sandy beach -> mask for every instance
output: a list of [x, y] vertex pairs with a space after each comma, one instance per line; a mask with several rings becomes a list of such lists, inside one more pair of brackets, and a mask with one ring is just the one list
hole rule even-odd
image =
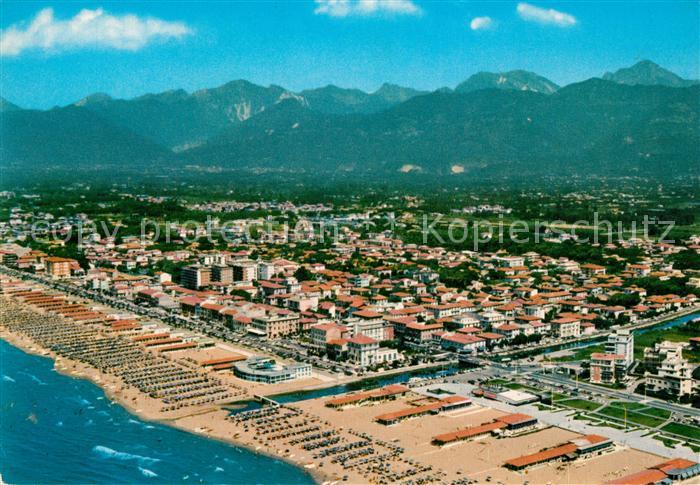
[[[199, 405], [200, 398], [187, 398], [184, 404], [165, 405], [161, 388], [149, 393], [143, 391], [154, 377], [138, 368], [120, 377], [110, 366], [103, 370], [45, 348], [27, 334], [39, 335], [48, 342], [68, 332], [70, 340], [87, 340], [99, 350], [108, 342], [113, 346], [124, 344], [124, 337], [111, 335], [99, 324], [80, 324], [50, 315], [5, 295], [0, 298], [0, 338], [26, 351], [54, 359], [57, 371], [78, 378], [87, 379], [104, 389], [107, 396], [144, 420], [156, 421], [284, 460], [306, 469], [318, 483], [344, 480], [353, 483], [387, 483], [409, 481], [416, 483], [446, 483], [466, 479], [512, 483], [600, 483], [645, 469], [651, 464], [662, 461], [660, 457], [616, 445], [613, 451], [591, 459], [541, 465], [521, 472], [511, 471], [502, 466], [506, 460], [561, 444], [582, 435], [556, 427], [544, 427], [520, 436], [501, 438], [490, 436], [440, 447], [431, 442], [433, 436], [492, 421], [504, 415], [501, 411], [475, 404], [451, 411], [425, 415], [388, 426], [378, 423], [376, 416], [434, 403], [436, 399], [410, 391], [396, 399], [336, 409], [327, 406], [330, 397], [302, 401], [294, 405], [272, 406], [230, 415], [231, 403], [253, 399], [253, 395], [267, 395], [323, 385], [324, 380], [313, 378], [272, 385], [249, 382], [236, 378], [230, 370], [216, 371], [207, 364], [236, 355], [239, 350], [226, 344], [203, 349], [190, 349], [163, 354], [131, 343], [120, 351], [136, 360], [175, 376], [175, 383], [204, 380], [212, 401]], [[134, 373], [147, 375], [146, 383], [132, 378]], [[81, 349], [85, 342], [78, 342], [76, 348]]]

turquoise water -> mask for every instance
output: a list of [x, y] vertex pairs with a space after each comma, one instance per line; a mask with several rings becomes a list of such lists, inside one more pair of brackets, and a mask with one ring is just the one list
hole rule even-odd
[[313, 480], [303, 471], [284, 462], [164, 426], [139, 420], [120, 406], [110, 402], [101, 389], [89, 382], [61, 375], [53, 371], [53, 361], [25, 353], [0, 340], [0, 472], [5, 482], [16, 484], [31, 483], [237, 483], [312, 484]]
[[697, 312], [677, 318], [678, 319], [671, 320], [664, 323], [641, 329], [633, 331], [634, 334], [643, 334], [652, 331], [671, 328], [684, 324], [696, 318], [700, 317], [700, 312]]

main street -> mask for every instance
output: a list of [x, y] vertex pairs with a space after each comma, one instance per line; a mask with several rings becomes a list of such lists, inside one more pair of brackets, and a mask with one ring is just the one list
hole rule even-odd
[[[0, 272], [21, 279], [33, 281], [61, 292], [84, 298], [118, 309], [130, 312], [138, 315], [163, 321], [175, 327], [193, 331], [258, 352], [265, 352], [271, 355], [299, 362], [311, 363], [316, 368], [335, 374], [343, 373], [349, 376], [363, 376], [362, 368], [346, 362], [335, 362], [313, 355], [309, 355], [306, 348], [291, 340], [270, 340], [233, 331], [220, 322], [205, 320], [196, 316], [185, 316], [174, 310], [139, 305], [131, 301], [122, 299], [104, 292], [78, 286], [46, 276], [26, 272], [0, 265]], [[402, 366], [397, 372], [409, 372], [440, 364], [436, 362]], [[367, 373], [363, 377], [373, 377], [375, 373]], [[339, 382], [348, 379], [338, 378]], [[456, 359], [449, 363], [456, 364]]]
[[193, 316], [185, 316], [176, 311], [140, 305], [128, 300], [121, 299], [107, 293], [78, 286], [42, 275], [38, 275], [0, 266], [0, 271], [11, 276], [36, 282], [54, 289], [58, 291], [94, 301], [116, 309], [127, 311], [138, 315], [163, 321], [178, 328], [182, 328], [248, 348], [255, 351], [261, 351], [299, 362], [308, 362], [320, 369], [336, 372], [345, 372], [356, 373], [357, 369], [350, 364], [326, 361], [319, 357], [308, 355], [305, 350], [298, 345], [288, 341], [272, 341], [249, 336], [242, 333], [235, 332], [226, 327], [223, 323], [210, 321]]
[[654, 398], [647, 397], [627, 391], [623, 389], [613, 389], [608, 387], [600, 386], [580, 381], [576, 381], [564, 375], [553, 373], [549, 374], [539, 371], [529, 375], [529, 379], [541, 384], [543, 382], [564, 387], [571, 390], [584, 391], [589, 394], [595, 394], [602, 395], [608, 398], [613, 399], [630, 401], [639, 403], [643, 402], [658, 408], [666, 410], [675, 413], [689, 415], [695, 417], [700, 417], [700, 409], [693, 408], [689, 406], [678, 405]]

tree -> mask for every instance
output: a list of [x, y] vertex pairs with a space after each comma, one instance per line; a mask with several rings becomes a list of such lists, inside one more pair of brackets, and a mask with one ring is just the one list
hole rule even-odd
[[306, 267], [302, 266], [301, 266], [295, 271], [294, 276], [298, 281], [303, 281], [314, 280], [314, 274], [309, 271]]

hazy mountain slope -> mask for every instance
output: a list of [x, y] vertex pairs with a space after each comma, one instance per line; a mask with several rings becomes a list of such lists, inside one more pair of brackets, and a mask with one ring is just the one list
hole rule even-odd
[[19, 166], [23, 168], [59, 166], [65, 168], [92, 168], [105, 165], [122, 166], [153, 166], [173, 158], [171, 152], [127, 130], [113, 125], [91, 112], [77, 107], [70, 106], [47, 111], [25, 110], [6, 111], [0, 118], [0, 165], [5, 166]]
[[177, 151], [199, 145], [225, 130], [262, 112], [283, 100], [291, 98], [297, 99], [311, 109], [326, 113], [370, 113], [389, 108], [421, 92], [387, 84], [372, 94], [355, 89], [345, 89], [332, 86], [306, 91], [296, 94], [279, 86], [264, 87], [239, 79], [216, 88], [200, 90], [190, 94], [183, 90], [175, 90], [157, 94], [151, 94], [128, 100], [113, 99], [102, 93], [97, 93], [80, 100], [76, 105], [92, 111], [115, 124]]
[[306, 90], [299, 93], [306, 101], [310, 109], [325, 113], [338, 114], [371, 113], [382, 111], [407, 100], [417, 95], [425, 94], [425, 92], [386, 83], [373, 93], [367, 93], [358, 89], [347, 89], [331, 85], [321, 88]]
[[247, 119], [283, 98], [288, 92], [279, 86], [262, 87], [245, 81], [233, 81], [217, 88], [202, 90], [189, 94], [183, 90], [177, 90], [143, 96], [130, 100], [115, 100], [103, 95], [91, 96], [76, 104], [98, 114], [116, 125], [126, 128], [157, 143], [177, 150], [199, 144], [217, 134], [223, 129]]

